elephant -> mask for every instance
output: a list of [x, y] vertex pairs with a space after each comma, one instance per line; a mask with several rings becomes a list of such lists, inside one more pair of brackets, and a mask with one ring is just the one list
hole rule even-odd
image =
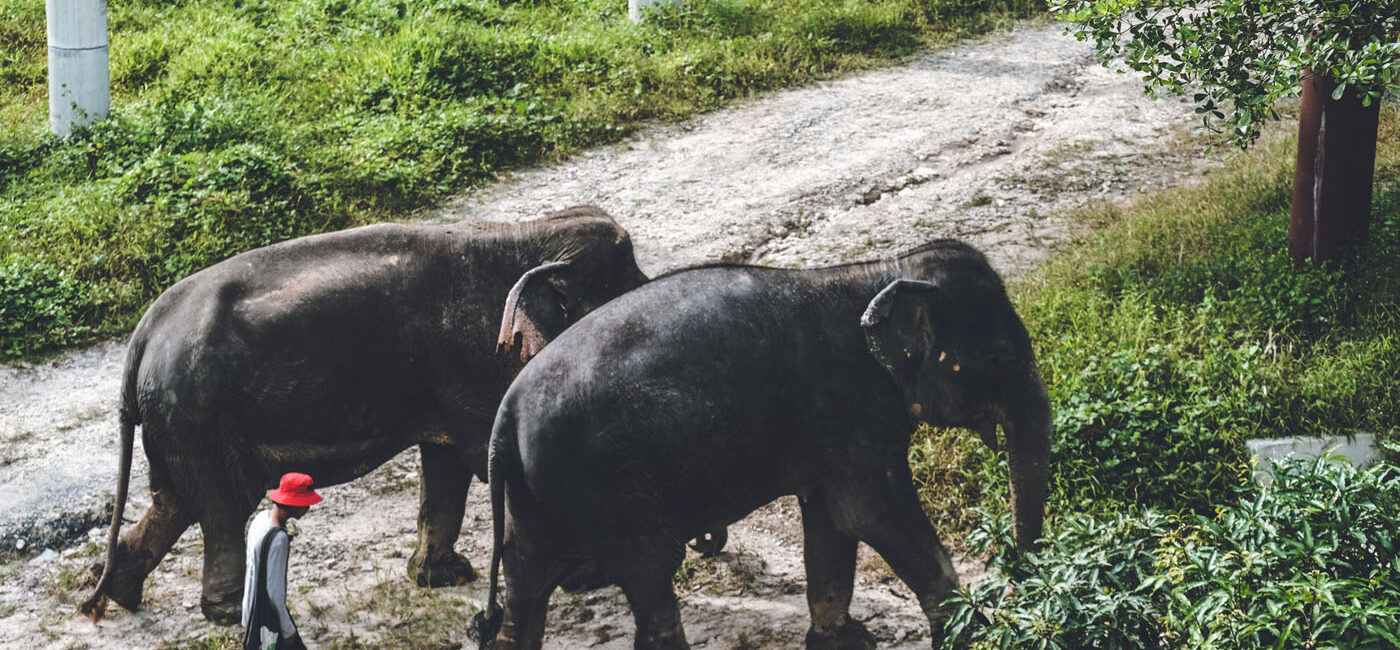
[[[805, 640], [809, 649], [873, 647], [872, 635], [850, 613], [858, 540], [871, 545], [918, 598], [939, 648], [949, 614], [941, 604], [959, 582], [954, 566], [919, 503], [907, 461], [911, 437], [919, 423], [976, 430], [995, 446], [999, 424], [1005, 434], [1017, 548], [1028, 552], [1041, 536], [1050, 466], [1051, 410], [1025, 326], [1015, 312], [1000, 278], [980, 252], [961, 242], [940, 239], [891, 260], [801, 270], [725, 264], [687, 269], [657, 278], [586, 316], [534, 357], [507, 391], [494, 424], [488, 459], [494, 542], [488, 603], [472, 622], [471, 635], [485, 647], [540, 649], [549, 596], [557, 579], [579, 561], [596, 561], [621, 587], [635, 617], [637, 649], [688, 649], [671, 580], [684, 556], [684, 541], [708, 530], [719, 530], [779, 496], [796, 495], [801, 504], [810, 624]], [[501, 569], [508, 589], [498, 604]]]
[[[121, 453], [118, 486], [105, 563], [97, 586], [80, 610], [97, 621], [103, 616], [108, 598], [133, 611], [141, 604], [143, 582], [186, 528], [198, 522], [203, 534], [202, 612], [213, 621], [239, 620], [244, 566], [243, 529], [266, 489], [288, 470], [311, 474], [319, 487], [348, 482], [416, 444], [421, 456], [418, 544], [408, 563], [410, 576], [423, 586], [459, 584], [477, 577], [469, 561], [455, 551], [471, 477], [484, 477], [490, 429], [499, 401], [526, 358], [586, 313], [648, 280], [636, 264], [629, 234], [600, 209], [582, 205], [519, 224], [468, 222], [439, 225], [380, 224], [299, 238], [242, 253], [193, 274], [168, 288], [148, 308], [130, 338], [120, 398]], [[139, 424], [150, 469], [151, 507], [137, 525], [118, 541], [129, 480], [134, 431]], [[496, 339], [506, 339], [520, 355], [501, 355]]]

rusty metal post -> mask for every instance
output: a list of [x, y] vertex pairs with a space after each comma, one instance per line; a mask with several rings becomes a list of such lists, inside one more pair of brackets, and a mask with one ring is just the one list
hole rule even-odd
[[1338, 99], [1331, 99], [1336, 85], [1331, 79], [1307, 74], [1303, 83], [1299, 123], [1299, 137], [1289, 233], [1290, 251], [1296, 260], [1328, 261], [1338, 259], [1365, 240], [1369, 228], [1379, 116], [1379, 101], [1366, 108], [1351, 87]]

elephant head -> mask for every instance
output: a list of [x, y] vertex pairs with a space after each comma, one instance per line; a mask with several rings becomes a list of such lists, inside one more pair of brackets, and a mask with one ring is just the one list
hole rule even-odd
[[511, 288], [506, 300], [497, 346], [498, 353], [518, 353], [520, 362], [526, 362], [572, 323], [617, 296], [645, 283], [648, 279], [636, 265], [630, 238], [624, 229], [599, 209], [591, 207], [578, 207], [551, 214], [540, 222], [542, 228], [548, 229], [551, 222], [567, 217], [588, 216], [596, 217], [580, 227], [575, 219], [568, 231], [550, 232], [543, 238], [547, 245], [546, 261], [524, 273]]
[[992, 282], [961, 279], [932, 282], [903, 279], [892, 281], [870, 302], [861, 320], [870, 351], [896, 380], [912, 420], [936, 426], [969, 428], [978, 431], [989, 446], [996, 448], [996, 426], [1001, 425], [1005, 434], [1010, 467], [1011, 500], [1017, 544], [1020, 551], [1031, 551], [1042, 532], [1052, 430], [1049, 400], [1038, 371], [1028, 335], [995, 275]]

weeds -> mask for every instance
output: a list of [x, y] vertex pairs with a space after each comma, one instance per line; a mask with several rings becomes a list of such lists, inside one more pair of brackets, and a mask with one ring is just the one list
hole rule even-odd
[[978, 520], [975, 510], [987, 495], [997, 499], [1006, 484], [1004, 480], [998, 480], [993, 487], [985, 482], [987, 478], [1005, 474], [1005, 465], [970, 431], [955, 429], [940, 430], [924, 426], [917, 431], [911, 444], [910, 461], [914, 482], [926, 514], [943, 540], [951, 546], [960, 547], [963, 536]]
[[372, 640], [361, 639], [353, 625], [340, 629], [328, 629], [318, 625], [316, 636], [326, 648], [419, 647], [447, 648], [459, 642], [468, 622], [476, 610], [456, 589], [421, 589], [402, 579], [383, 580], [361, 593], [346, 593], [342, 601], [329, 605], [310, 603], [311, 621], [320, 620], [328, 608], [343, 607], [350, 611], [363, 613], [363, 618], [355, 618], [359, 622], [367, 622], [378, 631]]
[[[1400, 646], [1400, 538], [1395, 535], [1392, 514], [1400, 504], [1400, 479], [1390, 465], [1361, 472], [1344, 463], [1319, 459], [1309, 464], [1294, 462], [1279, 465], [1271, 487], [1238, 491], [1232, 504], [1219, 506], [1212, 515], [1169, 516], [1153, 510], [1099, 517], [1084, 515], [1069, 516], [1044, 541], [1043, 550], [1020, 559], [1011, 556], [1010, 522], [1004, 517], [987, 518], [974, 538], [1004, 571], [959, 592], [949, 601], [955, 610], [949, 637], [969, 628], [976, 648], [1036, 648], [1375, 648]], [[991, 626], [970, 630], [973, 612], [984, 608], [991, 611]]]
[[183, 640], [167, 642], [159, 646], [159, 650], [234, 650], [242, 647], [242, 628], [238, 626], [222, 628], [203, 638], [195, 640]]

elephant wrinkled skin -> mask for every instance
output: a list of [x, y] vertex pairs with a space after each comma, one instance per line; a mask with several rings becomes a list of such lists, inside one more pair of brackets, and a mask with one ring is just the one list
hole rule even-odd
[[[584, 317], [532, 360], [506, 393], [493, 430], [489, 462], [495, 538], [489, 611], [473, 623], [484, 648], [540, 648], [549, 595], [560, 576], [581, 560], [595, 560], [621, 585], [637, 622], [636, 648], [687, 648], [671, 581], [689, 538], [726, 526], [780, 495], [800, 496], [811, 623], [808, 648], [867, 648], [873, 643], [867, 631], [849, 616], [858, 540], [871, 545], [914, 592], [927, 616], [938, 648], [948, 613], [938, 606], [959, 580], [948, 555], [921, 509], [906, 460], [911, 436], [918, 423], [975, 429], [994, 441], [998, 424], [1006, 435], [1018, 546], [1029, 550], [1041, 534], [1049, 470], [1050, 408], [1025, 328], [1014, 311], [1000, 279], [979, 252], [959, 242], [938, 241], [892, 260], [803, 271], [742, 266], [701, 267], [661, 277]], [[506, 590], [503, 613], [496, 603], [497, 562], [503, 565]]]
[[[456, 584], [475, 577], [469, 562], [452, 549], [461, 527], [470, 479], [486, 475], [486, 443], [499, 401], [526, 358], [584, 314], [644, 282], [626, 232], [599, 209], [580, 206], [522, 224], [473, 223], [427, 226], [382, 224], [296, 239], [240, 254], [194, 274], [169, 288], [150, 306], [130, 339], [121, 399], [123, 450], [117, 498], [104, 573], [83, 611], [97, 620], [109, 597], [130, 610], [141, 605], [143, 581], [188, 526], [199, 523], [204, 543], [202, 611], [214, 621], [238, 620], [244, 567], [243, 527], [264, 493], [286, 471], [308, 472], [323, 487], [361, 476], [410, 446], [419, 446], [422, 463], [418, 546], [408, 566], [420, 585]], [[150, 469], [152, 505], [139, 523], [117, 541], [129, 477], [133, 432], [139, 424]], [[498, 352], [499, 337], [523, 352], [512, 358]]]

